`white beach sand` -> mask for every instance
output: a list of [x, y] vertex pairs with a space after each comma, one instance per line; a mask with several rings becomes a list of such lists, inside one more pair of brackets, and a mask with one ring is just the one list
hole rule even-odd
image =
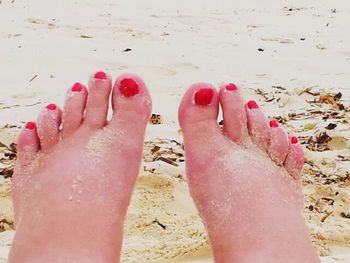
[[[203, 81], [217, 85], [232, 81], [241, 87], [246, 98], [257, 99], [268, 116], [281, 116], [285, 118], [285, 126], [292, 132], [301, 137], [306, 146], [310, 146], [309, 136], [325, 131], [333, 140], [312, 146], [310, 151], [306, 149], [307, 162], [303, 179], [306, 202], [305, 215], [314, 242], [322, 256], [322, 262], [350, 262], [350, 219], [345, 217], [350, 214], [350, 151], [349, 112], [350, 88], [350, 36], [347, 32], [350, 21], [350, 6], [348, 0], [328, 1], [322, 0], [282, 1], [214, 1], [196, 0], [162, 1], [158, 0], [138, 1], [86, 0], [82, 1], [0, 0], [0, 142], [7, 146], [15, 142], [18, 129], [25, 121], [35, 119], [39, 109], [49, 102], [63, 103], [65, 91], [76, 81], [86, 82], [88, 74], [101, 69], [116, 77], [119, 73], [134, 72], [143, 77], [151, 92], [154, 106], [153, 112], [161, 115], [163, 123], [148, 128], [144, 163], [125, 225], [125, 240], [123, 250], [123, 262], [213, 262], [205, 231], [188, 192], [183, 164], [174, 152], [182, 152], [181, 146], [170, 140], [182, 141], [177, 120], [177, 108], [184, 90], [194, 82]], [[0, 262], [5, 262], [13, 239], [10, 181], [0, 176], [0, 232]], [[312, 87], [311, 92], [342, 93], [341, 103], [348, 109], [339, 111], [336, 105], [324, 103], [309, 103], [305, 101], [320, 101], [320, 95], [300, 94], [304, 89]], [[164, 157], [175, 156], [178, 167], [154, 159], [159, 154]], [[9, 163], [1, 152], [0, 170]], [[152, 155], [151, 150], [156, 145], [161, 146], [159, 152]], [[324, 129], [330, 123], [338, 124], [334, 130]], [[325, 112], [337, 113], [324, 120]]]

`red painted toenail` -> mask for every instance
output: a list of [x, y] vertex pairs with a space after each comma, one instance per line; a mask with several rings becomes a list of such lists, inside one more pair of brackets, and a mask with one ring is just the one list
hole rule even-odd
[[49, 104], [49, 106], [48, 104], [46, 108], [49, 110], [56, 110], [57, 106], [54, 104]]
[[270, 120], [269, 124], [271, 128], [275, 128], [279, 126], [277, 121], [275, 120]]
[[298, 139], [297, 137], [293, 136], [290, 138], [291, 143], [293, 144], [297, 144], [299, 140]]
[[33, 122], [28, 122], [25, 127], [26, 129], [33, 130], [36, 128], [36, 124]]
[[258, 109], [259, 107], [255, 101], [253, 100], [252, 100], [247, 103], [247, 107], [250, 109]]
[[235, 84], [231, 83], [227, 85], [226, 86], [225, 88], [227, 89], [225, 90], [234, 91], [238, 90], [237, 86]]
[[74, 92], [81, 92], [83, 88], [83, 86], [78, 82], [74, 84], [71, 90]]
[[130, 97], [135, 95], [139, 93], [139, 87], [138, 83], [134, 80], [130, 78], [126, 78], [122, 80], [121, 79], [119, 86], [120, 92], [126, 97]]
[[209, 88], [204, 88], [197, 91], [194, 96], [194, 100], [197, 105], [205, 106], [211, 103], [212, 99], [214, 94], [213, 89]]
[[102, 71], [97, 71], [99, 72], [95, 73], [94, 78], [97, 79], [102, 80], [107, 79], [107, 77], [106, 73]]

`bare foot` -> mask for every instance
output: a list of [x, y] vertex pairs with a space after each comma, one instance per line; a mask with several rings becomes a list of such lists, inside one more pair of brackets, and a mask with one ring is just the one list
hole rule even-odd
[[[268, 122], [256, 103], [252, 101], [245, 104], [236, 86], [231, 84], [221, 88], [219, 93], [210, 85], [201, 83], [193, 86], [188, 90], [183, 99], [179, 111], [179, 119], [184, 135], [184, 139], [187, 162], [187, 173], [191, 192], [208, 232], [213, 249], [216, 262], [246, 262], [257, 263], [264, 262], [273, 263], [280, 262], [286, 263], [290, 262], [307, 263], [319, 262], [318, 257], [309, 239], [307, 230], [302, 215], [302, 196], [299, 178], [303, 163], [303, 151], [296, 137], [289, 138], [276, 121]], [[222, 131], [217, 123], [219, 101], [223, 110], [224, 120], [224, 127]]]
[[[13, 199], [15, 211], [16, 233], [9, 262], [33, 263], [40, 262], [119, 262], [124, 218], [138, 173], [141, 160], [145, 129], [151, 112], [151, 101], [147, 88], [141, 79], [133, 75], [119, 76], [112, 90], [111, 78], [103, 72], [99, 72], [90, 78], [89, 91], [81, 84], [77, 83], [69, 90], [63, 113], [55, 104], [50, 104], [40, 113], [37, 123], [28, 123], [21, 133], [18, 142], [18, 159], [13, 180]], [[111, 90], [114, 113], [110, 123], [106, 120]]]

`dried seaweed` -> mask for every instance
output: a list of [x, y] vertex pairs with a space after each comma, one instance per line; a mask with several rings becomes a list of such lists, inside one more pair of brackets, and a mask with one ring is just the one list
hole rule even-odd
[[158, 125], [163, 123], [162, 120], [161, 115], [157, 114], [152, 114], [151, 118], [150, 119], [150, 123], [154, 125]]

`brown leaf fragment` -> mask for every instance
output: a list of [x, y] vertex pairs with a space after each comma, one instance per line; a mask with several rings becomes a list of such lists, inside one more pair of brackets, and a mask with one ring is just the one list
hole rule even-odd
[[154, 125], [158, 125], [163, 123], [162, 120], [161, 115], [157, 114], [152, 114], [151, 118], [150, 119], [150, 123]]
[[344, 105], [338, 102], [342, 95], [339, 93], [335, 95], [329, 94], [331, 93], [327, 93], [319, 96], [318, 102], [326, 104], [329, 104], [336, 108], [340, 110], [344, 110], [345, 109]]
[[350, 161], [350, 156], [347, 156], [337, 155], [338, 159], [336, 160], [341, 161]]
[[341, 212], [343, 213], [340, 214], [343, 218], [350, 219], [350, 213]]
[[328, 143], [328, 142], [332, 140], [332, 139], [326, 132], [322, 132], [318, 134], [310, 137], [309, 138], [307, 142], [307, 148], [314, 151], [322, 151], [329, 150]]
[[337, 124], [331, 123], [329, 123], [325, 128], [325, 129], [332, 130], [336, 128], [337, 126]]
[[0, 222], [0, 233], [13, 228], [14, 224], [13, 222], [9, 221], [6, 219], [1, 219]]
[[337, 93], [336, 96], [335, 94], [333, 98], [335, 101], [339, 101], [342, 97], [342, 93], [341, 92]]
[[7, 178], [11, 178], [13, 174], [14, 171], [13, 168], [4, 168], [0, 170], [0, 175], [2, 175], [5, 179]]
[[152, 154], [156, 153], [157, 152], [162, 148], [156, 145], [151, 149]]

